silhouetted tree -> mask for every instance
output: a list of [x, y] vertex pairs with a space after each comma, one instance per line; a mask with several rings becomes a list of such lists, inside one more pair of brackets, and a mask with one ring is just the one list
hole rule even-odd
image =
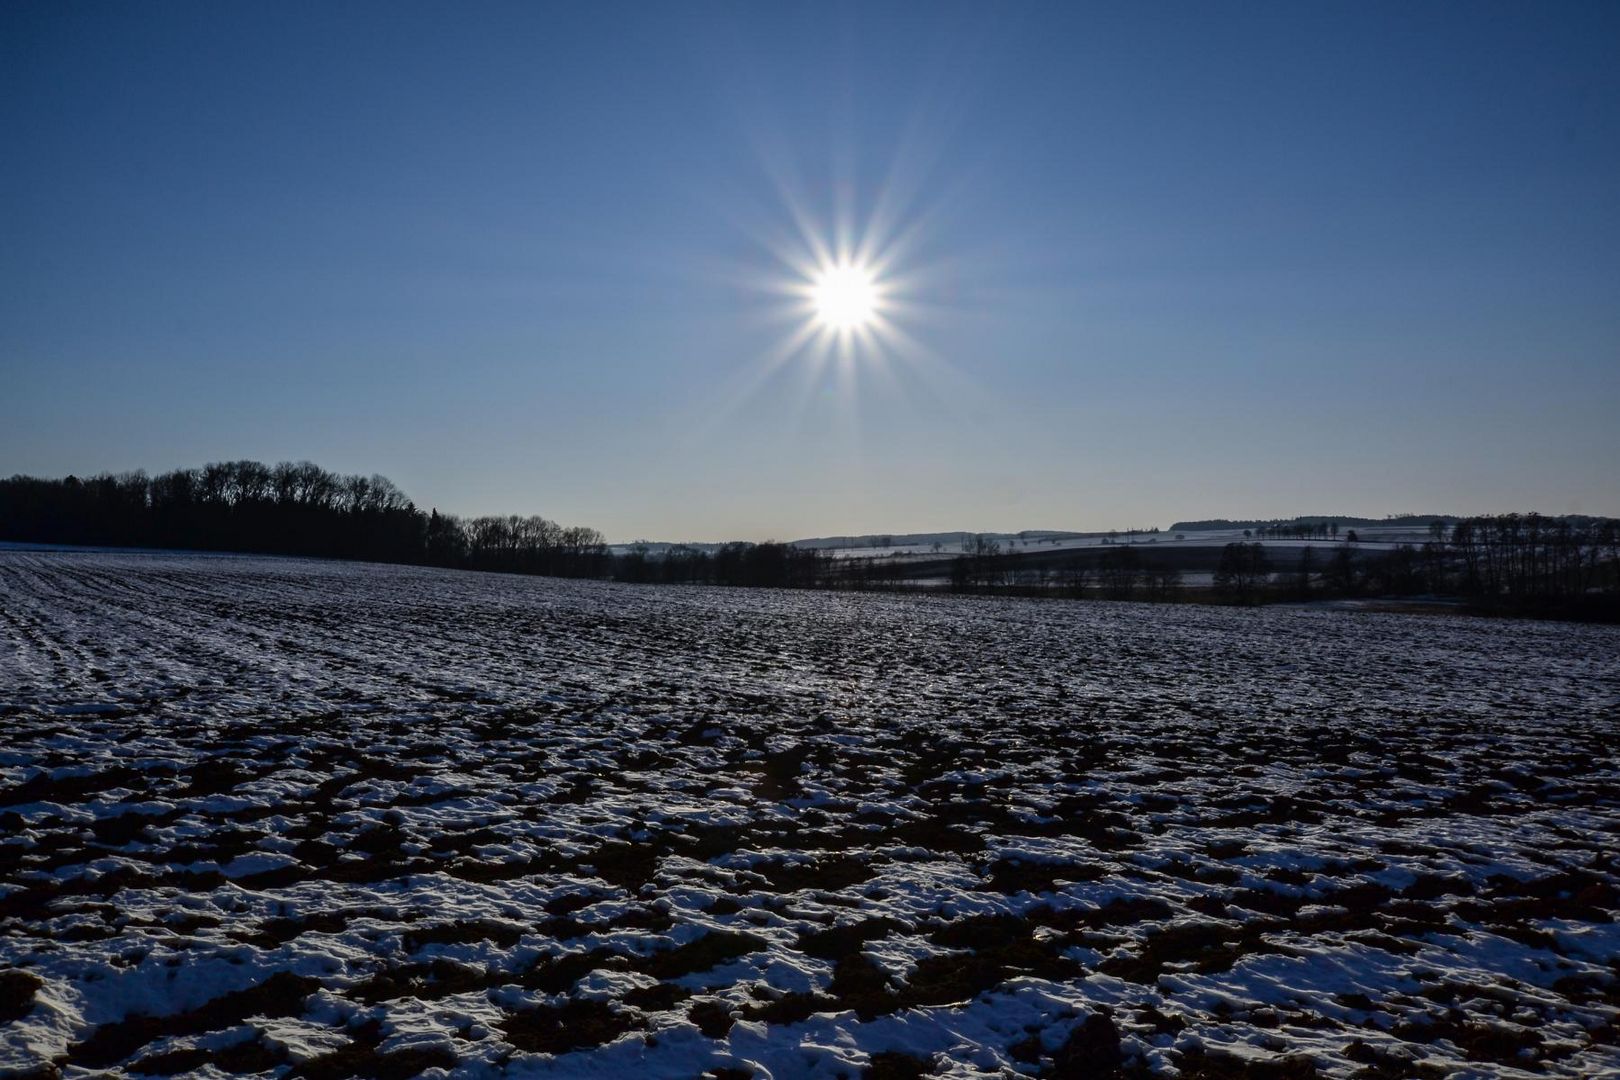
[[1301, 553], [1296, 575], [1296, 591], [1301, 598], [1307, 598], [1312, 593], [1312, 578], [1316, 571], [1316, 560], [1314, 548], [1306, 546]]
[[1181, 572], [1174, 567], [1157, 565], [1146, 568], [1142, 573], [1142, 579], [1148, 599], [1159, 602], [1170, 602], [1179, 599], [1181, 595]]
[[1262, 544], [1234, 542], [1225, 546], [1213, 578], [1216, 591], [1240, 602], [1248, 602], [1254, 599], [1260, 588], [1270, 577], [1270, 564]]
[[1358, 586], [1354, 555], [1347, 543], [1335, 547], [1324, 574], [1324, 584], [1329, 591], [1338, 596], [1353, 596], [1358, 590]]
[[959, 591], [964, 589], [989, 586], [1000, 582], [1004, 569], [997, 563], [1002, 547], [997, 540], [985, 534], [976, 534], [963, 537], [963, 553], [954, 563], [951, 574], [952, 586]]
[[1105, 595], [1110, 599], [1127, 600], [1131, 598], [1137, 587], [1141, 571], [1141, 556], [1133, 546], [1122, 546], [1108, 552], [1101, 557], [1099, 568], [1099, 578]]

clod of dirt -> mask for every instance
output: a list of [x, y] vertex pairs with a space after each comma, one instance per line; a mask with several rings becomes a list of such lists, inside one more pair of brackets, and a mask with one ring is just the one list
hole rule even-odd
[[32, 1010], [36, 991], [43, 986], [43, 981], [30, 972], [18, 970], [0, 971], [0, 1023], [8, 1023], [26, 1016]]
[[930, 1073], [933, 1067], [931, 1059], [896, 1051], [887, 1051], [874, 1054], [862, 1074], [863, 1080], [919, 1080]]
[[1111, 1017], [1101, 1013], [1094, 1013], [1087, 1017], [1070, 1035], [1054, 1054], [1053, 1063], [1048, 1075], [1061, 1080], [1108, 1077], [1114, 1074], [1125, 1061], [1119, 1030]]
[[559, 1006], [543, 1006], [512, 1014], [502, 1026], [506, 1040], [519, 1050], [554, 1054], [595, 1047], [612, 1041], [636, 1026], [635, 1020], [628, 1014], [616, 1011], [604, 1002], [575, 998]]

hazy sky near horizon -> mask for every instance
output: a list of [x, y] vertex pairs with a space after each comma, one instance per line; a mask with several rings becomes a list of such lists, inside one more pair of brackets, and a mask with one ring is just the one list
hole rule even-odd
[[[337, 471], [388, 474], [422, 506], [463, 514], [518, 511], [601, 528], [612, 539], [788, 538], [853, 532], [1130, 527], [1188, 518], [1527, 510], [1620, 513], [1620, 4], [316, 4], [11, 2], [0, 18], [0, 474], [159, 470], [227, 458], [310, 459]], [[785, 293], [816, 246], [840, 239], [883, 253], [889, 333], [842, 352], [802, 341], [806, 316]]]

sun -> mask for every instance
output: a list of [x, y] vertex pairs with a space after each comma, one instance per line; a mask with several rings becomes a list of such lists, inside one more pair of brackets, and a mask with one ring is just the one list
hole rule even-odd
[[867, 266], [857, 263], [839, 263], [822, 268], [813, 281], [811, 296], [818, 320], [827, 329], [837, 332], [853, 332], [869, 327], [877, 316], [879, 291], [873, 272]]

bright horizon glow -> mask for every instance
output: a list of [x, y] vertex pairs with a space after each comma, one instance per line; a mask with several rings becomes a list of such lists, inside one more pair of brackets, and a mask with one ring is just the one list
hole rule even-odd
[[873, 273], [867, 266], [857, 263], [843, 263], [823, 268], [815, 281], [812, 294], [818, 318], [823, 325], [836, 332], [846, 333], [865, 328], [872, 323], [877, 313], [879, 294]]

